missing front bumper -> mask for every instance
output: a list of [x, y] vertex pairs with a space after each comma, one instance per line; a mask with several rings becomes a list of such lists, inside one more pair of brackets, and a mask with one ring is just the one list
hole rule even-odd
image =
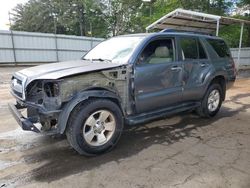
[[10, 111], [17, 122], [21, 127], [23, 130], [28, 131], [32, 131], [38, 133], [40, 133], [40, 130], [28, 119], [30, 118], [26, 118], [20, 113], [19, 109], [21, 109], [19, 105], [15, 105], [11, 103], [9, 103], [8, 106]]

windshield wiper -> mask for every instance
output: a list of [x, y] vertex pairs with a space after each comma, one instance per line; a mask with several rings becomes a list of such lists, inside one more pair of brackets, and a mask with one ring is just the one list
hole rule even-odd
[[96, 61], [101, 61], [101, 62], [105, 61], [112, 62], [112, 60], [99, 58], [94, 58], [96, 59], [91, 59], [89, 60]]
[[104, 62], [104, 61], [108, 62], [112, 62], [112, 60], [100, 58], [96, 58], [92, 59], [82, 58], [82, 60], [96, 61], [99, 61]]

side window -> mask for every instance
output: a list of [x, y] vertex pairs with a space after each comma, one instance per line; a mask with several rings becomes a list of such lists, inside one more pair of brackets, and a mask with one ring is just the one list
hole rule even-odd
[[207, 39], [207, 41], [212, 47], [214, 49], [218, 56], [223, 58], [226, 57], [230, 57], [230, 52], [226, 44], [223, 40], [213, 39]]
[[181, 39], [180, 37], [180, 43], [182, 51], [182, 55], [183, 59], [184, 60], [198, 59], [198, 54], [197, 43], [195, 38], [182, 37]]
[[199, 55], [199, 59], [207, 59], [207, 56], [203, 47], [201, 43], [200, 42], [199, 40], [198, 43]]
[[161, 39], [163, 40], [158, 40], [150, 42], [143, 51], [140, 56], [138, 62], [138, 64], [152, 64], [169, 63], [174, 61], [174, 40], [172, 39]]

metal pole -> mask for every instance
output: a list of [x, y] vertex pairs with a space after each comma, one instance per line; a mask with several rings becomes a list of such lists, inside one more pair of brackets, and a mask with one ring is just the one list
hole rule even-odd
[[54, 34], [57, 34], [57, 20], [55, 19], [57, 19], [55, 15], [54, 16]]
[[242, 40], [244, 27], [244, 23], [241, 23], [241, 27], [240, 38], [239, 45], [238, 54], [237, 65], [239, 68], [240, 62], [240, 57], [242, 44]]
[[92, 27], [92, 23], [90, 19], [90, 25], [91, 39], [91, 50], [93, 47], [93, 40]]
[[56, 52], [56, 61], [59, 62], [59, 58], [58, 49], [57, 36], [58, 35], [54, 34], [55, 38], [55, 46], [56, 50], [55, 48]]
[[11, 35], [12, 47], [14, 59], [14, 61], [15, 67], [17, 65], [16, 54], [15, 46], [14, 41], [13, 31], [11, 29], [10, 31]]
[[217, 37], [219, 34], [220, 21], [221, 20], [217, 20], [216, 35]]

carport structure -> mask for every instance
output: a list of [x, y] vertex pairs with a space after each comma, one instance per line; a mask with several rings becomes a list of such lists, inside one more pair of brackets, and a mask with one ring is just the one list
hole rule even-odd
[[202, 33], [210, 34], [214, 34], [215, 33], [218, 37], [220, 28], [234, 24], [240, 24], [241, 26], [241, 30], [240, 35], [238, 57], [238, 64], [240, 61], [240, 56], [242, 44], [242, 38], [245, 24], [250, 24], [250, 21], [221, 16], [209, 14], [181, 9], [177, 9], [162, 17], [147, 27], [146, 26], [146, 31], [149, 32], [149, 30], [156, 29], [160, 30], [167, 29], [171, 29], [179, 31], [186, 31]]

